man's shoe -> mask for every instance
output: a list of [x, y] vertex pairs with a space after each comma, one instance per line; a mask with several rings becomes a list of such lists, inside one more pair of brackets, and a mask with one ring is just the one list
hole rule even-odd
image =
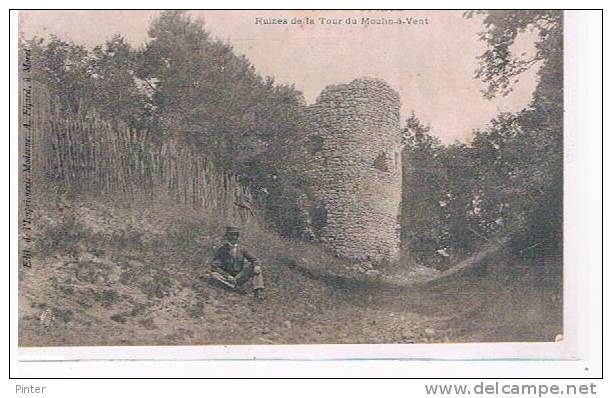
[[256, 300], [261, 301], [264, 299], [263, 289], [261, 288], [254, 290], [254, 296]]

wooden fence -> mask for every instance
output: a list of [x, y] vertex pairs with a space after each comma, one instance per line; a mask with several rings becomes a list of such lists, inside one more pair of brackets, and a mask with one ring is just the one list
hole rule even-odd
[[32, 144], [32, 168], [34, 177], [44, 185], [52, 185], [58, 190], [74, 193], [151, 200], [168, 200], [202, 209], [221, 213], [229, 219], [247, 220], [253, 212], [250, 207], [251, 197], [248, 189], [240, 184], [235, 176], [219, 172], [209, 160], [189, 147], [173, 141], [157, 144], [144, 132], [133, 131], [125, 126], [111, 124], [94, 115], [67, 117], [59, 108], [40, 85], [34, 85], [33, 93], [31, 140]]

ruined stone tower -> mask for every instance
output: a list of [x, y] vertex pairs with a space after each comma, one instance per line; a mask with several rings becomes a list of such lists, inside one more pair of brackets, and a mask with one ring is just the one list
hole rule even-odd
[[312, 179], [317, 203], [311, 217], [316, 234], [322, 242], [340, 256], [350, 258], [380, 260], [385, 258], [393, 260], [399, 256], [399, 229], [398, 216], [401, 198], [401, 161], [400, 102], [399, 95], [383, 81], [372, 79], [358, 79], [346, 84], [329, 86], [322, 91], [315, 104], [309, 107], [308, 114], [310, 125], [308, 136], [310, 159], [308, 169]]

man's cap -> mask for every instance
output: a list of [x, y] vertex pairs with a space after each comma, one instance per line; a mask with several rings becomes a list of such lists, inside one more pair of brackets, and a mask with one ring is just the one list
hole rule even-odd
[[225, 230], [225, 234], [236, 234], [240, 233], [240, 231], [238, 227], [232, 226], [226, 226]]

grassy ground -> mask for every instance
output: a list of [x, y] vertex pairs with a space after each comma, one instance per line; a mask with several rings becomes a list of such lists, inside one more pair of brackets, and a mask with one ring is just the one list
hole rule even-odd
[[242, 344], [342, 343], [419, 343], [473, 341], [552, 341], [561, 330], [560, 299], [554, 289], [540, 288], [540, 284], [525, 279], [525, 273], [519, 269], [509, 277], [458, 277], [436, 284], [422, 284], [440, 277], [437, 271], [421, 267], [385, 267], [376, 269], [335, 258], [316, 245], [284, 240], [252, 223], [243, 226], [244, 243], [262, 262], [267, 285], [265, 302], [257, 303], [250, 294], [242, 295], [211, 284], [205, 277], [205, 264], [220, 241], [224, 223], [220, 218], [185, 208], [151, 204], [105, 205], [94, 202], [65, 203], [46, 206], [35, 214], [35, 249], [31, 268], [21, 268], [19, 276], [19, 345], [24, 346]]

